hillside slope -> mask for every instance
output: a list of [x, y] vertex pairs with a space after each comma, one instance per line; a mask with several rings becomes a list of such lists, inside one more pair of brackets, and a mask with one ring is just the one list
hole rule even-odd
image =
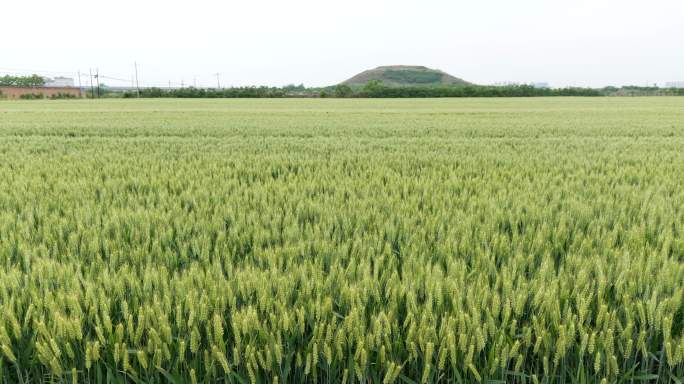
[[468, 85], [469, 83], [459, 78], [450, 75], [442, 71], [421, 66], [394, 65], [396, 66], [381, 66], [374, 69], [364, 71], [345, 81], [342, 84], [353, 86], [363, 85], [372, 80], [377, 80], [382, 81], [384, 85], [395, 86], [458, 85]]

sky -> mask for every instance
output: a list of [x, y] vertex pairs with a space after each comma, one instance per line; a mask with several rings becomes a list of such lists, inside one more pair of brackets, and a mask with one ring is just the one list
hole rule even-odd
[[91, 0], [4, 0], [0, 11], [0, 73], [37, 73], [43, 75], [75, 77], [80, 70], [86, 84], [90, 68], [99, 70], [103, 82], [112, 85], [130, 85], [137, 65], [140, 86], [194, 85], [201, 86], [224, 86], [305, 84], [310, 87], [336, 84], [364, 70], [383, 65], [426, 65], [478, 84], [491, 84], [503, 82], [549, 82], [553, 87], [662, 84], [672, 81], [684, 81], [684, 0], [477, 0], [287, 0], [214, 1], [210, 0], [121, 0], [113, 1]]

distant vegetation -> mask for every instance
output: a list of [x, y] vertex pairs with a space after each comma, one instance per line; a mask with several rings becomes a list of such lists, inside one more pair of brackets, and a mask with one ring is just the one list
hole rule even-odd
[[358, 97], [385, 98], [412, 98], [435, 97], [523, 97], [546, 96], [602, 96], [599, 90], [587, 88], [566, 88], [560, 89], [538, 88], [528, 85], [498, 86], [480, 86], [476, 85], [454, 86], [435, 86], [431, 87], [421, 86], [413, 86], [395, 87], [389, 86], [377, 81], [372, 81], [351, 95]]
[[0, 77], [0, 86], [15, 87], [32, 87], [43, 86], [45, 83], [45, 78], [34, 74], [30, 76], [13, 76], [7, 75]]
[[60, 93], [47, 96], [41, 93], [33, 93], [23, 94], [19, 96], [20, 99], [25, 100], [30, 100], [49, 99], [53, 100], [62, 99], [74, 99], [78, 98], [75, 95], [67, 93], [61, 93]]
[[[440, 71], [423, 67], [393, 66], [378, 68], [364, 72], [336, 86], [307, 88], [302, 84], [292, 84], [281, 87], [253, 86], [215, 89], [194, 87], [169, 89], [159, 88], [142, 88], [139, 93], [135, 90], [118, 90], [102, 83], [95, 92], [86, 89], [86, 98], [114, 97], [134, 98], [139, 96], [145, 98], [318, 98], [431, 98], [454, 97], [539, 97], [562, 96], [684, 96], [684, 89], [634, 86], [594, 88], [538, 88], [527, 84], [499, 86], [475, 85]], [[0, 76], [0, 86], [19, 87], [39, 87], [45, 85], [45, 78], [34, 74], [30, 76]], [[43, 99], [41, 94], [27, 94], [22, 99]], [[73, 98], [73, 96], [61, 94], [50, 98]]]
[[[149, 88], [140, 90], [140, 96], [148, 98], [162, 98], [166, 97], [171, 98], [279, 98], [301, 92], [298, 87], [294, 86], [290, 91], [286, 87], [281, 88], [273, 87], [243, 87], [216, 89], [190, 88], [171, 89]], [[137, 97], [137, 91], [128, 91], [124, 93], [124, 98], [130, 98]]]
[[[528, 85], [510, 86], [480, 86], [476, 85], [454, 86], [388, 86], [378, 81], [372, 81], [362, 87], [352, 87], [345, 84], [324, 88], [310, 88], [291, 90], [285, 88], [263, 87], [248, 87], [217, 89], [185, 88], [181, 89], [167, 89], [155, 88], [141, 89], [140, 97], [153, 98], [271, 98], [296, 97], [373, 98], [429, 98], [452, 97], [524, 97], [547, 96], [603, 96], [602, 92], [595, 89], [581, 88], [548, 89], [536, 88]], [[127, 98], [137, 97], [137, 93], [133, 91], [126, 91], [123, 96]]]
[[[306, 88], [302, 86], [270, 87], [245, 87], [218, 89], [187, 88], [177, 89], [149, 88], [140, 90], [140, 97], [149, 98], [296, 98], [430, 98], [457, 97], [542, 97], [565, 96], [684, 96], [684, 89], [648, 87], [631, 87], [582, 88], [578, 87], [558, 88], [538, 88], [528, 85], [491, 86], [471, 85], [454, 86], [456, 85], [432, 86], [419, 85], [413, 86], [390, 86], [378, 81], [372, 81], [361, 87], [354, 87], [344, 84], [331, 87], [315, 88]], [[122, 94], [111, 92], [106, 96], [131, 98], [137, 96], [136, 91], [127, 91]]]
[[621, 87], [606, 87], [599, 90], [603, 95], [610, 96], [684, 96], [684, 88], [662, 88], [654, 86], [655, 87], [627, 86]]

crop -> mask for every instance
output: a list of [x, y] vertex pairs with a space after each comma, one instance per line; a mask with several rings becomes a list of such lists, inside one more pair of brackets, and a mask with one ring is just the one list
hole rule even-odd
[[372, 383], [451, 382], [582, 383], [605, 382], [681, 382], [684, 370], [684, 99], [668, 98], [437, 100], [186, 100], [34, 101], [0, 103], [0, 368], [3, 382], [163, 382], [190, 383], [367, 382]]

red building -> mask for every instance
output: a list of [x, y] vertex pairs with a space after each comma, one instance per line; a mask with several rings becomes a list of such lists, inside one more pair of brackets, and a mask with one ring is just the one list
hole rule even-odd
[[18, 99], [23, 98], [65, 98], [69, 97], [80, 98], [83, 94], [79, 88], [73, 87], [6, 87], [0, 86], [0, 98]]

